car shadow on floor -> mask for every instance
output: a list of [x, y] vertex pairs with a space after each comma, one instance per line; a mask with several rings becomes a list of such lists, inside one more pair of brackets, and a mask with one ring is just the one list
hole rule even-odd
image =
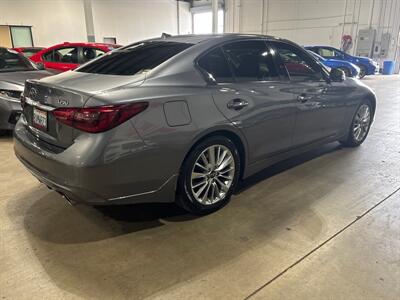
[[[247, 252], [269, 244], [268, 241], [285, 240], [293, 235], [290, 227], [300, 224], [308, 243], [318, 240], [324, 232], [324, 221], [313, 209], [313, 204], [332, 192], [335, 187], [329, 181], [322, 181], [302, 189], [303, 182], [293, 182], [285, 171], [338, 149], [338, 145], [330, 145], [275, 165], [243, 182], [229, 205], [217, 212], [201, 218], [194, 217], [172, 204], [148, 204], [93, 208], [83, 205], [75, 207], [69, 206], [61, 197], [41, 186], [20, 196], [12, 206], [27, 207], [24, 216], [24, 225], [30, 246], [37, 258], [52, 281], [61, 289], [82, 297], [105, 298], [144, 298], [233, 262]], [[17, 218], [20, 212], [14, 207], [9, 207], [9, 218]], [[272, 190], [269, 189], [270, 179], [279, 185]], [[328, 173], [330, 168], [335, 168], [334, 164], [328, 164], [324, 167]], [[339, 160], [347, 159], [345, 155], [339, 156]]]

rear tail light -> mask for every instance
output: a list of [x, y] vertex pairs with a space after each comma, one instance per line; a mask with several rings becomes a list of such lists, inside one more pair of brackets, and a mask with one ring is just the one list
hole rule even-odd
[[117, 105], [111, 105], [94, 107], [84, 108], [58, 108], [52, 112], [57, 120], [62, 123], [72, 127], [86, 132], [95, 133], [104, 132], [117, 126], [141, 112], [148, 107], [148, 102], [134, 102], [136, 103]]

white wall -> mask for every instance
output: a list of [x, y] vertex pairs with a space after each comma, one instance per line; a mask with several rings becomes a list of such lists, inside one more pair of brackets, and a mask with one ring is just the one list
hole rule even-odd
[[33, 41], [35, 46], [49, 46], [66, 41], [86, 41], [86, 31], [83, 6], [83, 2], [79, 0], [0, 0], [0, 25], [27, 25], [32, 26]]
[[[313, 44], [322, 44], [340, 47], [342, 33], [352, 35], [354, 42], [359, 29], [365, 29], [371, 26], [378, 30], [377, 40], [379, 41], [382, 32], [392, 31], [393, 43], [397, 35], [400, 19], [400, 0], [274, 0], [225, 0], [226, 13], [225, 24], [226, 32], [254, 33], [274, 35], [292, 40], [302, 45]], [[392, 47], [389, 56], [393, 53], [395, 47]], [[352, 50], [355, 50], [355, 45]], [[372, 15], [372, 21], [370, 25]]]
[[[92, 9], [96, 42], [103, 42], [103, 37], [116, 37], [119, 44], [125, 44], [147, 38], [162, 36], [162, 32], [177, 34], [178, 23], [177, 18], [177, 2], [173, 0], [92, 0]], [[87, 41], [87, 37], [83, 0], [0, 0], [0, 25], [27, 25], [32, 26], [33, 41], [36, 46], [49, 46], [66, 41], [74, 42], [79, 41]], [[179, 3], [180, 29], [181, 34], [190, 33], [192, 28], [191, 21], [191, 15], [188, 3]]]
[[96, 42], [102, 42], [103, 38], [109, 36], [117, 38], [117, 43], [122, 44], [126, 44], [143, 39], [161, 36], [162, 32], [173, 34], [177, 34], [177, 6], [176, 1], [168, 0], [116, 0], [112, 1], [96, 0], [92, 0], [92, 4]]

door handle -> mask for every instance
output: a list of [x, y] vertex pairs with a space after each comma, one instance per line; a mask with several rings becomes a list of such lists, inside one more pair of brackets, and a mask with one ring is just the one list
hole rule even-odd
[[229, 109], [236, 110], [240, 110], [247, 106], [249, 104], [248, 101], [241, 99], [234, 99], [227, 103], [227, 108]]
[[304, 103], [311, 99], [312, 98], [311, 96], [307, 96], [307, 95], [303, 93], [297, 96], [297, 100], [302, 103]]

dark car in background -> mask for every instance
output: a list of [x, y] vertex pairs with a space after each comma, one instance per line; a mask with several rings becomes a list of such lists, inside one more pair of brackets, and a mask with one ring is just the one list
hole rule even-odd
[[230, 199], [239, 180], [250, 176], [272, 164], [325, 143], [340, 141], [344, 146], [358, 147], [366, 138], [374, 116], [376, 102], [374, 92], [358, 80], [347, 79], [342, 70], [332, 69], [330, 73], [303, 48], [287, 40], [255, 35], [225, 34], [227, 35], [176, 36], [146, 40], [118, 49], [75, 70], [39, 80], [28, 80], [22, 98], [23, 112], [14, 131], [14, 148], [17, 157], [39, 180], [71, 201], [99, 205], [150, 202], [176, 202], [189, 211], [200, 214], [212, 212], [224, 206]]
[[13, 50], [14, 50], [21, 53], [25, 56], [29, 58], [40, 51], [41, 51], [46, 48], [42, 47], [19, 47], [17, 48], [13, 48]]
[[73, 43], [65, 42], [42, 50], [30, 57], [31, 60], [38, 64], [43, 65], [47, 69], [57, 72], [62, 72], [74, 69], [80, 65], [98, 57], [103, 55], [108, 52], [121, 47], [120, 45], [99, 43], [91, 43], [85, 42]]
[[314, 52], [327, 59], [332, 59], [346, 61], [357, 65], [360, 69], [359, 77], [362, 78], [367, 75], [372, 75], [379, 72], [379, 64], [373, 60], [367, 57], [353, 56], [342, 51], [336, 48], [329, 46], [305, 46], [306, 49]]
[[25, 81], [28, 79], [39, 79], [53, 74], [45, 70], [39, 70], [38, 67], [22, 54], [10, 49], [0, 47], [0, 134], [4, 133], [7, 130], [12, 130], [20, 115], [22, 110], [20, 101], [20, 97], [24, 87]]

